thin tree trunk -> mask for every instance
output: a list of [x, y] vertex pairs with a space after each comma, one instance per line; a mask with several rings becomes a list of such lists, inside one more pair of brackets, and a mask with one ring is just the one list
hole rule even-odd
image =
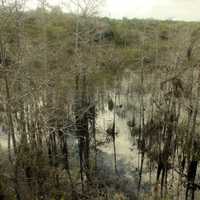
[[[8, 83], [7, 74], [5, 77], [6, 92], [7, 106], [7, 115], [9, 123], [9, 136], [10, 134], [9, 138], [9, 140], [11, 136], [12, 139], [13, 149], [15, 154], [17, 153], [17, 149], [15, 136], [14, 125], [12, 115], [10, 98], [10, 92]], [[10, 149], [10, 144], [9, 147]]]
[[115, 93], [115, 97], [114, 110], [114, 114], [113, 125], [112, 130], [113, 144], [114, 158], [114, 170], [117, 175], [117, 162], [116, 147], [116, 140], [115, 142], [116, 138], [116, 129], [115, 131], [116, 127], [115, 128], [116, 124], [115, 126], [116, 122], [116, 95]]

